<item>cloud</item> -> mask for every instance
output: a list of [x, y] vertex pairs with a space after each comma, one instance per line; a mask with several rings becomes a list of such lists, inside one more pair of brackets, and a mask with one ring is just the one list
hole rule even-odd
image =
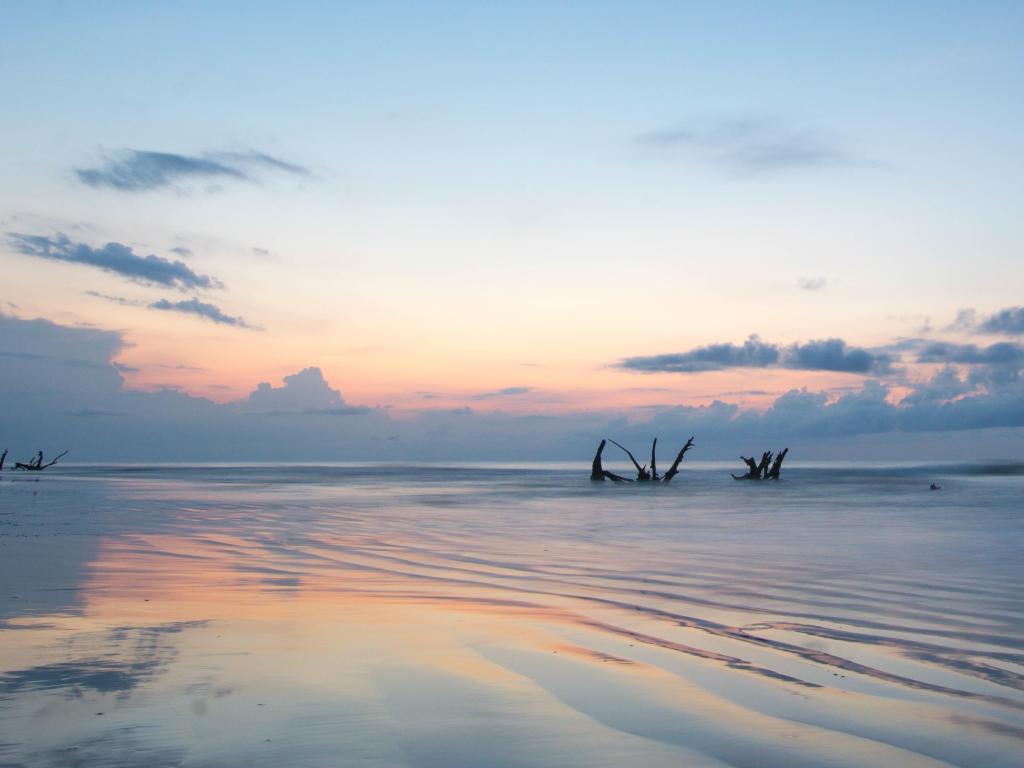
[[44, 319], [25, 320], [0, 313], [0, 358], [4, 359], [0, 390], [6, 387], [10, 391], [29, 391], [43, 400], [52, 398], [68, 407], [73, 407], [73, 399], [65, 393], [73, 393], [79, 397], [89, 397], [96, 393], [119, 389], [124, 380], [114, 360], [128, 346], [120, 333], [101, 329], [60, 325]]
[[942, 341], [934, 341], [922, 346], [918, 351], [918, 362], [941, 362], [946, 365], [952, 364], [976, 367], [970, 377], [973, 382], [990, 387], [1017, 381], [1024, 366], [1024, 347], [1014, 342], [1003, 341], [985, 346], [974, 344], [952, 344]]
[[973, 344], [956, 344], [945, 342], [929, 342], [918, 351], [917, 361], [923, 363], [952, 363], [997, 366], [1024, 366], [1024, 348], [1014, 342], [999, 342], [986, 347]]
[[195, 289], [223, 288], [223, 284], [209, 276], [198, 274], [181, 261], [173, 261], [154, 255], [137, 255], [130, 246], [112, 241], [97, 249], [84, 243], [73, 241], [61, 232], [52, 237], [22, 234], [10, 232], [8, 244], [18, 253], [56, 261], [90, 266], [125, 277], [134, 281], [184, 290]]
[[170, 251], [179, 255], [185, 258], [188, 258], [194, 255], [193, 251], [185, 246], [180, 246], [170, 248]]
[[677, 126], [640, 135], [637, 139], [642, 146], [655, 149], [691, 148], [714, 163], [743, 174], [767, 174], [781, 171], [818, 168], [828, 166], [864, 166], [873, 164], [851, 154], [832, 140], [815, 131], [794, 129], [773, 121], [756, 118], [731, 118], [688, 122]]
[[471, 399], [476, 400], [483, 400], [506, 397], [523, 395], [529, 393], [533, 388], [524, 386], [511, 386], [499, 390], [472, 395]]
[[249, 329], [258, 329], [242, 318], [230, 316], [224, 313], [215, 305], [194, 298], [175, 302], [164, 299], [159, 300], [148, 305], [152, 309], [177, 312], [194, 315], [211, 321], [220, 324]]
[[647, 372], [693, 373], [719, 370], [736, 367], [749, 367], [760, 368], [773, 366], [779, 361], [780, 351], [777, 345], [764, 342], [756, 335], [751, 335], [744, 344], [740, 346], [729, 343], [707, 345], [687, 352], [625, 358], [617, 366], [629, 371]]
[[801, 290], [808, 291], [818, 291], [824, 288], [827, 283], [827, 279], [822, 276], [810, 278], [805, 277], [798, 280], [798, 285]]
[[344, 401], [339, 390], [331, 388], [324, 378], [322, 370], [318, 367], [308, 367], [296, 373], [283, 378], [283, 386], [273, 387], [269, 382], [263, 382], [244, 400], [237, 404], [244, 412], [270, 414], [353, 415], [369, 413], [371, 409], [359, 406], [351, 406]]
[[[902, 382], [898, 390], [872, 379], [843, 393], [793, 389], [774, 398], [763, 411], [718, 399], [705, 405], [665, 405], [652, 408], [613, 408], [580, 412], [536, 414], [478, 411], [469, 408], [409, 410], [394, 418], [386, 409], [347, 403], [316, 366], [285, 377], [280, 386], [262, 382], [247, 397], [223, 404], [169, 389], [149, 393], [125, 388], [115, 360], [124, 347], [122, 333], [0, 316], [0, 351], [4, 356], [0, 390], [0, 433], [15, 454], [26, 456], [40, 447], [71, 448], [79, 461], [238, 460], [314, 460], [589, 459], [598, 440], [610, 436], [632, 445], [658, 434], [667, 444], [696, 433], [703, 448], [700, 458], [725, 458], [753, 443], [794, 445], [802, 458], [825, 458], [812, 440], [842, 438], [833, 445], [861, 445], [850, 436], [881, 434], [859, 457], [879, 457], [878, 446], [888, 446], [887, 458], [926, 448], [932, 458], [968, 458], [980, 446], [989, 455], [1019, 449], [1024, 423], [1024, 383], [1011, 377], [988, 377], [989, 366], [979, 364], [964, 372], [946, 364], [925, 381]], [[989, 428], [1018, 431], [945, 440], [920, 435]], [[955, 345], [951, 353], [963, 359], [1002, 359], [1001, 354], [969, 351], [970, 345]], [[67, 414], [104, 414], [102, 418], [71, 417]]]
[[943, 329], [947, 331], [962, 333], [989, 334], [1007, 335], [1012, 336], [1024, 334], [1024, 306], [1003, 308], [983, 320], [979, 320], [978, 313], [972, 307], [959, 310], [954, 321]]
[[85, 292], [86, 295], [101, 299], [122, 306], [143, 306], [144, 302], [140, 300], [130, 299], [124, 297], [102, 293], [96, 291], [90, 290]]
[[842, 339], [817, 340], [785, 347], [763, 341], [758, 335], [751, 335], [743, 345], [728, 343], [703, 346], [686, 352], [626, 358], [618, 363], [618, 367], [626, 370], [650, 373], [696, 373], [734, 368], [779, 368], [871, 374], [883, 373], [889, 370], [892, 361], [888, 354], [847, 346]]
[[827, 339], [792, 345], [787, 349], [783, 359], [783, 367], [791, 369], [843, 372], [862, 374], [880, 374], [890, 371], [892, 360], [888, 355], [859, 348], [849, 347], [842, 339]]
[[943, 330], [949, 332], [956, 332], [963, 333], [972, 332], [977, 327], [977, 314], [975, 310], [971, 308], [965, 308], [959, 310], [953, 322], [946, 326]]
[[189, 155], [143, 150], [123, 149], [109, 156], [98, 168], [75, 168], [76, 175], [82, 183], [95, 188], [109, 188], [121, 191], [138, 192], [174, 187], [180, 183], [196, 180], [237, 180], [256, 182], [262, 171], [277, 171], [299, 176], [310, 176], [309, 170], [302, 166], [288, 162], [259, 151], [229, 152], [209, 152], [198, 155]]
[[1017, 335], [1024, 334], [1024, 307], [1012, 307], [1001, 310], [989, 317], [977, 329], [984, 333], [1011, 335]]

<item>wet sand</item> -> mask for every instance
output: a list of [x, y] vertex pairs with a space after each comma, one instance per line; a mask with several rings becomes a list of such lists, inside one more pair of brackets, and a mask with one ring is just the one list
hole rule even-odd
[[[908, 468], [794, 469], [777, 484], [734, 484], [718, 466], [690, 468], [669, 487], [594, 486], [581, 471], [562, 468], [209, 467], [72, 467], [34, 479], [4, 477], [0, 484], [0, 761], [4, 765], [741, 766], [1018, 766], [1024, 745], [1024, 571], [1021, 473], [954, 468], [932, 477]], [[926, 491], [932, 478], [944, 485], [941, 494]]]

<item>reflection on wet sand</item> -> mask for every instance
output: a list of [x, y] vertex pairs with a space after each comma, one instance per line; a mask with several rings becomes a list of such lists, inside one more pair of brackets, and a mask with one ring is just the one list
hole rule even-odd
[[[1005, 574], [935, 573], [922, 580], [921, 569], [851, 572], [838, 550], [833, 561], [766, 556], [758, 549], [786, 546], [722, 529], [720, 513], [680, 524], [661, 517], [647, 539], [634, 529], [652, 525], [642, 515], [673, 509], [679, 497], [663, 495], [630, 522], [615, 520], [608, 497], [554, 495], [524, 502], [472, 487], [427, 483], [399, 497], [372, 483], [357, 489], [187, 483], [162, 477], [157, 483], [120, 485], [95, 502], [97, 511], [114, 504], [146, 510], [142, 516], [75, 531], [91, 538], [72, 607], [13, 613], [0, 628], [0, 762], [30, 765], [234, 765], [557, 766], [633, 765], [840, 766], [1014, 765], [1024, 741], [1024, 651], [1018, 606], [1003, 587]], [[725, 538], [743, 556], [723, 556]]]

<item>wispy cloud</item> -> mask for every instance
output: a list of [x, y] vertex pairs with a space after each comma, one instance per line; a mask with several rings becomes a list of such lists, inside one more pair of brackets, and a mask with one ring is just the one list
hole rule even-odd
[[703, 346], [685, 352], [625, 358], [616, 367], [635, 372], [696, 373], [734, 368], [780, 368], [870, 374], [884, 373], [890, 369], [892, 360], [888, 354], [849, 346], [841, 339], [818, 340], [782, 346], [764, 341], [757, 335], [752, 335], [741, 345], [726, 343]]
[[665, 150], [681, 148], [693, 150], [714, 163], [741, 174], [767, 174], [782, 171], [817, 168], [829, 166], [863, 166], [878, 165], [850, 152], [833, 139], [820, 132], [808, 129], [796, 129], [775, 121], [759, 118], [729, 118], [691, 121], [672, 127], [643, 134], [637, 137], [638, 144], [647, 148]]
[[152, 309], [177, 312], [193, 315], [220, 324], [255, 330], [260, 330], [242, 318], [230, 316], [221, 311], [216, 305], [193, 298], [174, 302], [164, 299], [159, 300], [148, 305]]
[[122, 306], [143, 306], [144, 302], [140, 300], [130, 299], [124, 297], [102, 293], [96, 291], [90, 290], [85, 292], [86, 295], [97, 298]]
[[817, 277], [809, 277], [799, 278], [798, 285], [801, 290], [808, 291], [818, 291], [826, 287], [827, 283], [827, 279], [823, 276]]
[[196, 289], [223, 288], [223, 284], [209, 276], [198, 274], [181, 261], [174, 261], [154, 255], [137, 255], [130, 246], [112, 241], [98, 248], [70, 240], [63, 232], [51, 237], [13, 233], [8, 233], [10, 247], [22, 254], [51, 260], [90, 266], [140, 282], [185, 290]]
[[255, 150], [239, 152], [209, 152], [196, 155], [189, 155], [145, 150], [125, 149], [111, 154], [98, 167], [74, 169], [79, 181], [94, 188], [107, 188], [129, 192], [139, 192], [174, 187], [184, 182], [208, 180], [235, 180], [258, 182], [261, 174], [268, 171], [308, 177], [311, 173], [307, 168]]
[[484, 400], [507, 397], [512, 397], [526, 394], [533, 390], [531, 387], [523, 386], [511, 386], [499, 390], [480, 393], [472, 396], [472, 400]]
[[963, 333], [972, 332], [977, 327], [977, 312], [972, 308], [965, 308], [959, 310], [953, 322], [944, 328], [945, 331]]

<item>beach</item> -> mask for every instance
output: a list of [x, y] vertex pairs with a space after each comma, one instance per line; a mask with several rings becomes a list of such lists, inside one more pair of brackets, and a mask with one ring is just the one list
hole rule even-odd
[[667, 485], [591, 483], [584, 464], [328, 465], [64, 465], [34, 476], [4, 472], [0, 489], [0, 765], [11, 766], [796, 766], [1018, 766], [1024, 747], [1024, 514], [1024, 467], [1014, 464], [915, 466], [789, 464], [780, 482], [734, 482], [731, 465], [695, 462]]

